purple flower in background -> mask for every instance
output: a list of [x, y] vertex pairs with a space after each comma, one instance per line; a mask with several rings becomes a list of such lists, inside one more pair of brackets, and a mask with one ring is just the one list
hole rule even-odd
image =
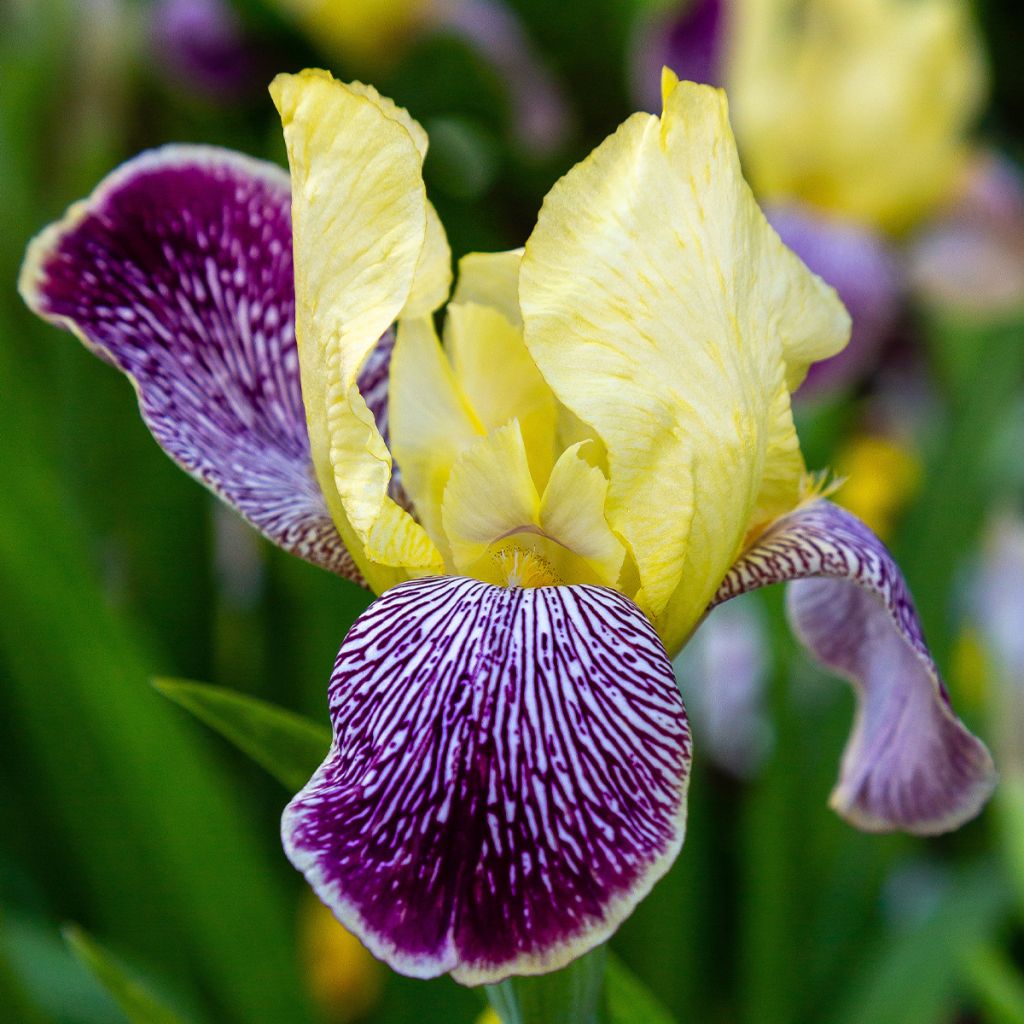
[[630, 70], [633, 95], [641, 109], [654, 111], [660, 107], [661, 68], [668, 66], [682, 79], [719, 86], [723, 84], [723, 61], [726, 38], [727, 0], [694, 0], [657, 13], [641, 21], [634, 35]]
[[513, 10], [498, 0], [462, 0], [446, 14], [442, 23], [447, 30], [462, 37], [491, 62], [507, 87], [512, 106], [513, 121], [519, 141], [528, 151], [541, 155], [552, 152], [565, 140], [570, 120], [568, 105], [558, 84], [537, 53]]
[[829, 391], [862, 377], [874, 366], [881, 348], [888, 338], [902, 309], [901, 267], [897, 255], [885, 238], [869, 227], [818, 212], [798, 204], [774, 204], [765, 207], [766, 216], [785, 244], [800, 256], [807, 266], [835, 288], [851, 316], [852, 328], [850, 344], [838, 354], [812, 366], [801, 390], [802, 395]]
[[969, 616], [983, 651], [994, 741], [1004, 770], [1016, 776], [1024, 775], [1024, 521], [1019, 516], [1005, 512], [992, 520], [969, 591]]
[[524, 250], [464, 257], [439, 341], [433, 317], [451, 291], [450, 249], [421, 179], [427, 136], [409, 115], [369, 87], [310, 71], [274, 80], [292, 174], [222, 149], [171, 146], [129, 161], [30, 245], [19, 290], [36, 313], [67, 329], [132, 380], [146, 424], [168, 454], [278, 545], [379, 595], [344, 637], [327, 692], [334, 739], [325, 761], [283, 814], [285, 852], [343, 924], [399, 972], [476, 984], [555, 970], [605, 940], [671, 865], [684, 840], [691, 731], [670, 662], [708, 612], [733, 596], [786, 581], [795, 634], [819, 661], [855, 683], [859, 708], [831, 805], [858, 828], [929, 835], [957, 827], [979, 811], [995, 783], [990, 755], [953, 714], [898, 567], [875, 534], [822, 496], [802, 461], [789, 402], [810, 364], [844, 345], [850, 322], [838, 299], [771, 232], [743, 180], [724, 102], [714, 90], [665, 78], [662, 116], [636, 115], [552, 188]]
[[986, 152], [973, 161], [960, 194], [914, 236], [908, 247], [908, 275], [915, 292], [933, 305], [978, 316], [994, 316], [1017, 313], [1024, 307], [1024, 180], [1016, 166], [1003, 156]]
[[150, 35], [153, 57], [177, 86], [220, 100], [230, 100], [253, 91], [259, 81], [254, 53], [238, 15], [226, 0], [156, 0], [151, 12]]
[[772, 748], [774, 737], [765, 706], [768, 665], [768, 641], [763, 620], [756, 605], [742, 601], [725, 606], [707, 621], [675, 660], [674, 667], [692, 724], [701, 741], [701, 750], [720, 768], [737, 778], [748, 779], [756, 775]]

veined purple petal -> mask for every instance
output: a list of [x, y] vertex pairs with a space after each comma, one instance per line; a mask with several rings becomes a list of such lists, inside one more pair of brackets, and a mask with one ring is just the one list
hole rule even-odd
[[853, 515], [827, 501], [819, 500], [777, 521], [732, 567], [711, 606], [773, 582], [795, 581], [788, 591], [788, 610], [796, 634], [821, 663], [853, 682], [859, 698], [857, 718], [843, 758], [839, 782], [831, 795], [831, 805], [852, 824], [869, 831], [901, 830], [926, 836], [952, 830], [977, 814], [989, 796], [996, 780], [988, 749], [957, 720], [922, 635], [920, 624], [902, 574], [881, 541]]
[[899, 264], [885, 239], [869, 227], [820, 212], [799, 204], [776, 204], [765, 208], [766, 216], [785, 244], [799, 256], [809, 268], [835, 288], [852, 318], [852, 333], [848, 345], [835, 356], [812, 365], [799, 394], [805, 397], [854, 382], [872, 368], [883, 345], [892, 331], [901, 310], [902, 285]]
[[329, 689], [334, 742], [325, 763], [285, 810], [282, 829], [286, 852], [325, 903], [378, 956], [402, 973], [426, 978], [449, 972], [461, 983], [478, 984], [556, 969], [607, 938], [670, 865], [683, 842], [690, 748], [686, 717], [664, 647], [638, 608], [614, 591], [595, 587], [499, 588], [464, 577], [413, 580], [389, 590], [355, 623], [341, 647]]
[[159, 444], [180, 466], [230, 504], [269, 539], [295, 554], [352, 580], [360, 577], [328, 514], [311, 464], [295, 342], [289, 178], [279, 167], [213, 147], [171, 146], [140, 155], [111, 174], [92, 195], [32, 242], [22, 270], [19, 289], [30, 308], [49, 321], [74, 332], [89, 349], [127, 374], [138, 392], [141, 414]]

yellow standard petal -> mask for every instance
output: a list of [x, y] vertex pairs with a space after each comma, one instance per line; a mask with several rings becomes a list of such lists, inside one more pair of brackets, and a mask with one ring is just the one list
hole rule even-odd
[[554, 397], [525, 346], [522, 327], [511, 322], [497, 309], [474, 303], [453, 303], [449, 306], [445, 329], [445, 343], [458, 381], [485, 429], [489, 430], [507, 423], [515, 417], [520, 422], [534, 478], [542, 486], [551, 470], [555, 454], [557, 411]]
[[678, 646], [696, 623], [756, 517], [769, 517], [798, 503], [804, 471], [791, 420], [788, 391], [803, 375], [808, 361], [838, 352], [849, 336], [849, 318], [834, 293], [784, 247], [764, 219], [741, 175], [723, 93], [666, 76], [664, 116], [635, 115], [553, 188], [527, 245], [520, 273], [520, 295], [527, 347], [559, 400], [595, 431], [605, 446], [610, 479], [606, 514], [613, 532], [627, 542], [639, 575], [638, 603], [654, 621], [670, 650]]
[[518, 298], [519, 274], [523, 250], [518, 249], [497, 253], [470, 253], [459, 260], [459, 275], [452, 301], [456, 303], [474, 303], [492, 308], [502, 313], [508, 321], [517, 326], [521, 326], [522, 322]]
[[[401, 316], [419, 317], [434, 311], [441, 306], [448, 296], [452, 280], [450, 249], [443, 226], [432, 204], [427, 200], [425, 236], [412, 287]], [[409, 133], [422, 159], [426, 156], [429, 143], [427, 134], [420, 124], [405, 109], [400, 107], [391, 99], [383, 96], [371, 85], [356, 81], [348, 84], [347, 88], [371, 101], [386, 116], [402, 125]]]
[[789, 0], [735, 0], [726, 81], [745, 167], [759, 196], [772, 199], [797, 198], [896, 232], [908, 228], [951, 193], [966, 162], [965, 135], [982, 104], [986, 89], [984, 60], [965, 0], [806, 0], [797, 7]]
[[334, 521], [371, 586], [379, 592], [413, 573], [437, 571], [442, 558], [423, 528], [387, 496], [392, 460], [356, 385], [357, 374], [370, 349], [405, 307], [416, 281], [423, 275], [422, 254], [427, 233], [428, 209], [421, 173], [422, 149], [395, 107], [365, 87], [348, 87], [319, 70], [299, 74], [278, 76], [270, 88], [283, 122], [292, 176], [292, 212], [296, 285], [296, 326], [302, 385], [314, 464]]
[[410, 497], [420, 520], [436, 543], [445, 548], [441, 516], [442, 501], [452, 467], [460, 454], [475, 443], [486, 432], [460, 385], [442, 348], [430, 317], [400, 320], [395, 348], [392, 356], [389, 386], [389, 411], [391, 444], [395, 459], [401, 471], [403, 486]]

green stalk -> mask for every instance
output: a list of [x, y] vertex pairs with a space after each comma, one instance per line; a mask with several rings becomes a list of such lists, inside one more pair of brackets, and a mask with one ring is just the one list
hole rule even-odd
[[497, 984], [486, 986], [488, 1000], [504, 1024], [598, 1024], [604, 978], [606, 950], [603, 945], [558, 971], [539, 976], [511, 978]]

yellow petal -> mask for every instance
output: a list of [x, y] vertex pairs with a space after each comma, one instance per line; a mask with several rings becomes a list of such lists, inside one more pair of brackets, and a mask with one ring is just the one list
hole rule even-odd
[[542, 499], [531, 475], [524, 438], [518, 422], [514, 420], [479, 440], [455, 462], [444, 497], [444, 525], [457, 570], [501, 585], [510, 581], [508, 555], [513, 556], [516, 571], [526, 564], [535, 566], [531, 584], [515, 579], [516, 585], [595, 583], [611, 585], [618, 580], [626, 549], [610, 530], [604, 512], [608, 480], [581, 457], [580, 444], [564, 452], [554, 467]]
[[473, 303], [490, 307], [500, 312], [514, 325], [521, 325], [522, 321], [518, 299], [519, 273], [523, 250], [518, 249], [497, 253], [469, 253], [459, 261], [459, 275], [452, 303]]
[[555, 398], [525, 346], [521, 326], [514, 325], [497, 309], [478, 304], [453, 302], [449, 307], [445, 330], [445, 345], [450, 357], [456, 378], [485, 429], [490, 430], [517, 418], [521, 426], [534, 478], [540, 485], [546, 481], [554, 461], [557, 417]]
[[418, 516], [435, 542], [444, 546], [441, 518], [442, 499], [453, 464], [460, 454], [486, 433], [454, 375], [436, 334], [431, 317], [400, 321], [390, 369], [389, 394], [390, 437], [393, 453], [402, 474], [403, 486], [412, 500]]
[[519, 279], [527, 347], [560, 401], [597, 432], [607, 451], [610, 480], [607, 513], [612, 529], [629, 544], [640, 577], [638, 599], [670, 648], [678, 645], [694, 625], [737, 552], [753, 516], [762, 504], [777, 504], [785, 492], [798, 498], [803, 464], [796, 458], [785, 384], [802, 376], [805, 359], [838, 352], [848, 337], [849, 319], [832, 290], [807, 270], [768, 227], [741, 175], [723, 93], [706, 87], [679, 83], [666, 79], [664, 117], [635, 115], [551, 190], [526, 248]]
[[[441, 306], [447, 297], [452, 281], [451, 254], [443, 226], [432, 204], [426, 203], [426, 227], [424, 244], [421, 251], [412, 288], [401, 316], [418, 317], [434, 311]], [[428, 136], [420, 124], [403, 108], [387, 97], [382, 96], [373, 86], [360, 82], [352, 82], [347, 86], [351, 91], [368, 99], [388, 118], [397, 122], [408, 131], [423, 160], [428, 149]]]
[[726, 81], [745, 166], [756, 191], [764, 198], [796, 198], [895, 231], [906, 229], [951, 193], [966, 158], [964, 139], [985, 95], [985, 63], [966, 2], [955, 0], [805, 0], [796, 16], [791, 0], [735, 0]]
[[433, 312], [441, 306], [448, 296], [452, 280], [451, 253], [444, 229], [433, 205], [427, 201], [425, 240], [416, 269], [412, 287], [401, 317], [421, 317]]
[[318, 45], [334, 51], [346, 61], [375, 66], [386, 65], [433, 16], [440, 0], [317, 0], [275, 0], [276, 5], [299, 24]]
[[488, 554], [489, 546], [508, 535], [539, 524], [540, 499], [531, 475], [523, 438], [518, 422], [514, 421], [480, 439], [460, 456], [452, 469], [444, 498], [443, 521], [456, 568], [465, 573]]
[[590, 565], [603, 583], [613, 585], [618, 581], [625, 555], [625, 547], [609, 528], [604, 512], [609, 482], [601, 470], [589, 464], [580, 451], [593, 442], [581, 442], [564, 451], [553, 468], [540, 504], [540, 526], [545, 534], [571, 550]]
[[346, 87], [321, 70], [278, 76], [270, 88], [281, 116], [292, 174], [292, 211], [296, 288], [296, 326], [302, 385], [314, 464], [333, 519], [370, 585], [379, 592], [415, 571], [429, 571], [440, 564], [440, 556], [421, 527], [386, 495], [391, 473], [390, 455], [356, 386], [357, 374], [368, 352], [405, 306], [411, 291], [426, 232], [427, 206], [421, 171], [422, 156], [407, 128], [364, 92]]

